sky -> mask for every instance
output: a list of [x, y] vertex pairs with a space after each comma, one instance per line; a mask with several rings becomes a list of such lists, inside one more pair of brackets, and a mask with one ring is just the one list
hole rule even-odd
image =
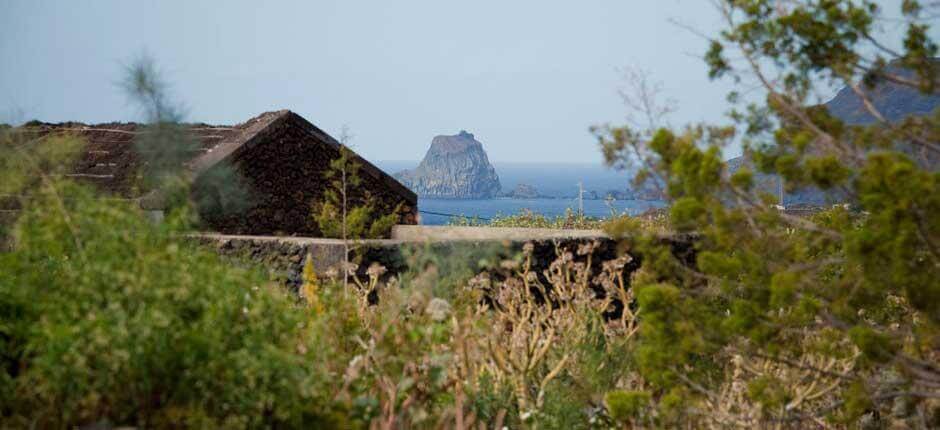
[[239, 123], [265, 111], [289, 108], [336, 137], [345, 125], [353, 133], [352, 148], [369, 160], [420, 160], [435, 135], [471, 131], [483, 144], [491, 160], [502, 162], [554, 162], [599, 163], [602, 158], [588, 126], [604, 123], [622, 124], [626, 111], [616, 90], [623, 85], [620, 70], [627, 67], [644, 69], [663, 84], [663, 95], [676, 101], [678, 109], [669, 122], [720, 121], [728, 107], [724, 100], [730, 84], [710, 81], [701, 57], [707, 47], [706, 39], [669, 22], [674, 19], [709, 35], [718, 33], [720, 21], [708, 0], [486, 0], [464, 1], [438, 0], [176, 1], [143, 1], [1, 0], [0, 13], [0, 121], [79, 121], [89, 123], [142, 120], [119, 85], [126, 67], [144, 53], [153, 59], [172, 89], [171, 96], [185, 107], [188, 121], [221, 124]]

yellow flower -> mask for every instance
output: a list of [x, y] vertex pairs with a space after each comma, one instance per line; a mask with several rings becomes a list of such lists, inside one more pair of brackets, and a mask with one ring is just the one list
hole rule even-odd
[[319, 289], [320, 287], [318, 278], [315, 272], [312, 259], [312, 255], [308, 253], [303, 267], [302, 280], [303, 282], [300, 291], [308, 307], [312, 309], [317, 313], [322, 312], [322, 304], [319, 297]]

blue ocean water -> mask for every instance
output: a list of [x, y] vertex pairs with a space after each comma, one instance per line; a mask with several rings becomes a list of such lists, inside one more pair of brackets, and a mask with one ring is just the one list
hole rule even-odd
[[[595, 191], [600, 195], [605, 195], [608, 190], [623, 190], [628, 188], [631, 176], [627, 173], [610, 169], [600, 164], [574, 163], [514, 163], [492, 162], [499, 178], [504, 191], [510, 191], [520, 184], [526, 184], [534, 186], [542, 195], [554, 197], [577, 197], [579, 181], [586, 192]], [[416, 167], [419, 161], [378, 161], [375, 165], [390, 174]]]
[[[577, 211], [579, 206], [577, 199], [569, 198], [543, 199], [501, 199], [474, 200], [419, 199], [420, 223], [426, 225], [440, 225], [447, 224], [452, 217], [427, 213], [430, 212], [491, 219], [496, 216], [504, 216], [517, 214], [524, 210], [528, 210], [545, 216], [552, 217], [564, 215], [568, 209]], [[601, 200], [586, 200], [583, 202], [585, 215], [593, 217], [604, 218], [609, 217], [612, 213], [636, 215], [649, 209], [663, 207], [664, 202], [625, 200], [608, 202]]]
[[[626, 190], [629, 186], [630, 174], [609, 169], [600, 164], [552, 163], [509, 163], [493, 162], [503, 188], [506, 192], [513, 189], [519, 184], [527, 184], [535, 187], [539, 193], [553, 198], [526, 199], [451, 200], [439, 199], [419, 199], [418, 203], [422, 224], [433, 225], [447, 224], [450, 216], [429, 214], [431, 212], [471, 217], [490, 218], [517, 214], [526, 209], [548, 217], [563, 216], [568, 209], [578, 211], [579, 182], [586, 192], [594, 191], [603, 196], [609, 190]], [[602, 200], [583, 200], [584, 212], [589, 217], [609, 217], [613, 213], [639, 214], [651, 208], [664, 207], [664, 202], [624, 200], [609, 202]], [[417, 166], [419, 161], [379, 161], [375, 165], [391, 174]]]

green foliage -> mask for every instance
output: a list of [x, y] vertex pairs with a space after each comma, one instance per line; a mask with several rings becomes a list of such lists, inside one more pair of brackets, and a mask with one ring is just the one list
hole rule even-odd
[[[885, 16], [876, 2], [847, 0], [780, 2], [757, 0], [716, 3], [729, 26], [713, 41], [705, 57], [711, 78], [729, 77], [738, 82], [754, 76], [766, 95], [765, 102], [734, 107], [731, 126], [694, 125], [680, 129], [632, 130], [626, 127], [607, 127], [597, 135], [610, 166], [640, 163], [642, 177], [661, 178], [670, 199], [669, 227], [695, 237], [696, 267], [683, 266], [655, 235], [624, 222], [609, 226], [608, 232], [627, 239], [629, 248], [642, 254], [644, 268], [632, 279], [643, 321], [635, 356], [643, 378], [667, 391], [683, 390], [684, 403], [715, 402], [717, 373], [716, 351], [734, 351], [742, 359], [767, 360], [767, 369], [724, 370], [746, 381], [747, 397], [761, 405], [758, 415], [798, 421], [807, 418], [793, 405], [811, 403], [787, 386], [801, 383], [777, 365], [793, 370], [811, 360], [829, 359], [848, 364], [828, 395], [845, 397], [845, 402], [814, 409], [813, 416], [846, 425], [867, 413], [877, 417], [896, 398], [910, 399], [924, 415], [929, 408], [923, 397], [938, 397], [937, 343], [940, 336], [940, 162], [940, 115], [932, 115], [889, 122], [873, 103], [864, 107], [875, 121], [864, 125], [846, 124], [815, 103], [812, 95], [822, 85], [844, 85], [863, 97], [875, 99], [886, 82], [930, 93], [940, 77], [940, 65], [921, 3], [901, 2], [903, 47], [889, 50], [875, 38], [878, 22]], [[776, 175], [788, 193], [813, 188], [836, 191], [848, 203], [810, 215], [781, 210], [779, 196], [761, 190], [757, 172]], [[740, 141], [751, 164], [731, 174], [719, 159], [722, 148]], [[740, 106], [741, 99], [736, 92], [728, 100]], [[808, 366], [823, 375], [823, 367]]]
[[628, 423], [634, 420], [641, 419], [643, 413], [649, 406], [651, 398], [650, 393], [639, 391], [627, 391], [619, 390], [609, 392], [605, 395], [604, 400], [605, 405], [612, 419], [620, 423]]
[[71, 159], [83, 148], [84, 142], [79, 139], [66, 135], [53, 136], [39, 139], [15, 129], [0, 132], [0, 195], [6, 196], [28, 194], [31, 187], [53, 175], [65, 173], [68, 165], [62, 161]]
[[[388, 237], [393, 226], [398, 222], [400, 207], [396, 207], [391, 213], [380, 214], [367, 192], [364, 197], [359, 195], [364, 191], [358, 189], [361, 183], [359, 172], [361, 165], [356, 159], [356, 155], [344, 145], [339, 146], [339, 156], [330, 161], [330, 167], [323, 175], [330, 187], [325, 190], [324, 201], [319, 203], [313, 216], [324, 237], [339, 238], [350, 240], [369, 239]], [[354, 198], [353, 194], [359, 197]]]
[[[518, 227], [523, 228], [579, 229], [600, 229], [607, 220], [582, 215], [569, 208], [564, 215], [549, 217], [525, 209], [516, 215], [496, 216], [488, 222], [475, 218], [467, 217], [455, 217], [449, 220], [449, 225], [460, 226]], [[612, 213], [612, 217], [617, 217], [617, 213]]]
[[422, 245], [402, 246], [402, 253], [408, 270], [398, 276], [402, 283], [430, 297], [435, 297], [451, 300], [458, 299], [458, 293], [468, 280], [481, 272], [497, 267], [503, 259], [512, 257], [510, 250], [498, 243], [482, 243], [469, 246], [456, 246], [444, 244], [436, 245], [428, 243]]
[[760, 403], [763, 408], [768, 409], [780, 409], [786, 406], [790, 399], [787, 392], [784, 388], [783, 381], [770, 377], [765, 376], [753, 380], [748, 384], [747, 389], [748, 397]]
[[[170, 425], [244, 427], [335, 423], [337, 410], [318, 388], [326, 377], [316, 365], [316, 338], [298, 335], [297, 327], [308, 323], [309, 316], [276, 286], [269, 285], [257, 271], [229, 268], [215, 255], [175, 240], [174, 222], [153, 226], [135, 209], [99, 200], [85, 188], [58, 181], [43, 189], [15, 226], [16, 249], [0, 256], [0, 307], [5, 318], [0, 326], [3, 366], [7, 370], [0, 386], [1, 409], [5, 422], [55, 427], [106, 420], [118, 424], [161, 427]], [[63, 194], [69, 196], [62, 207], [57, 202]], [[297, 353], [302, 346], [311, 353]]]
[[11, 239], [10, 230], [21, 207], [35, 198], [35, 191], [42, 185], [49, 186], [51, 177], [64, 173], [69, 166], [68, 162], [76, 156], [85, 144], [82, 140], [67, 135], [49, 136], [41, 138], [22, 132], [16, 128], [6, 128], [0, 131], [0, 253], [4, 250]]
[[[641, 130], [611, 126], [595, 129], [609, 164], [641, 163], [639, 177], [663, 186], [673, 205], [654, 219], [617, 217], [602, 225], [631, 255], [607, 262], [592, 261], [589, 252], [558, 250], [557, 260], [541, 273], [532, 272], [532, 246], [517, 256], [487, 249], [464, 251], [424, 248], [406, 256], [413, 271], [379, 281], [380, 268], [371, 271], [370, 288], [351, 296], [335, 283], [320, 284], [308, 259], [304, 293], [315, 312], [253, 270], [224, 266], [215, 255], [181, 240], [190, 219], [185, 197], [159, 226], [145, 221], [138, 209], [98, 199], [89, 190], [54, 178], [80, 142], [5, 137], [0, 148], [0, 191], [17, 195], [24, 212], [12, 231], [14, 250], [0, 255], [0, 419], [9, 427], [73, 427], [96, 423], [156, 427], [337, 427], [436, 428], [485, 426], [583, 428], [614, 425], [663, 428], [930, 426], [936, 422], [940, 355], [940, 178], [934, 164], [940, 132], [940, 115], [864, 125], [845, 125], [811, 101], [818, 83], [846, 83], [862, 93], [891, 78], [927, 92], [936, 86], [936, 45], [930, 40], [919, 2], [901, 2], [904, 43], [897, 53], [872, 43], [881, 11], [874, 2], [841, 0], [784, 2], [750, 0], [716, 2], [730, 26], [714, 40], [706, 56], [710, 76], [740, 79], [745, 71], [764, 85], [767, 101], [730, 113], [735, 125]], [[321, 229], [351, 240], [380, 236], [391, 224], [365, 201], [347, 199], [346, 191], [359, 185], [357, 164], [347, 149], [331, 162], [326, 199], [315, 211]], [[758, 173], [776, 174], [788, 191], [811, 187], [843, 191], [851, 203], [804, 216], [779, 209], [777, 197], [760, 191]], [[173, 142], [184, 139], [175, 133], [159, 83], [136, 71], [130, 81], [151, 114], [152, 130]], [[580, 228], [599, 228], [598, 220], [524, 215], [497, 220], [490, 225]], [[754, 164], [731, 175], [720, 159], [723, 147], [740, 140]], [[642, 267], [626, 278], [619, 270], [636, 260]], [[168, 166], [156, 147], [153, 167]], [[911, 73], [895, 76], [898, 64]]]
[[643, 341], [636, 351], [636, 359], [639, 368], [650, 382], [666, 386], [674, 382], [675, 369], [691, 360], [694, 354], [704, 352], [704, 339], [690, 319], [690, 310], [696, 306], [692, 301], [682, 297], [680, 290], [674, 286], [663, 284], [647, 285], [638, 291], [637, 302], [644, 316], [640, 331]]
[[891, 359], [895, 354], [897, 350], [897, 345], [887, 336], [868, 327], [855, 326], [848, 331], [849, 338], [861, 352], [865, 358], [874, 362], [885, 362]]
[[471, 397], [472, 401], [470, 409], [479, 417], [482, 422], [494, 423], [500, 415], [501, 411], [510, 416], [517, 416], [518, 412], [513, 409], [512, 395], [510, 387], [503, 385], [497, 385], [494, 381], [492, 376], [485, 373], [479, 377], [478, 385], [476, 390]]
[[670, 218], [675, 228], [679, 231], [688, 231], [693, 229], [702, 222], [702, 218], [706, 215], [706, 210], [699, 200], [688, 197], [676, 199], [670, 209]]
[[184, 163], [190, 160], [199, 147], [199, 141], [190, 134], [186, 125], [182, 124], [184, 115], [182, 109], [169, 97], [169, 85], [163, 79], [153, 58], [147, 55], [141, 55], [126, 68], [121, 86], [134, 104], [143, 111], [147, 124], [141, 132], [135, 136], [134, 142], [135, 152], [143, 161], [143, 184], [138, 184], [147, 191], [164, 185], [177, 179], [182, 173]]
[[840, 421], [850, 423], [856, 420], [864, 414], [872, 410], [876, 406], [862, 383], [854, 383], [846, 391], [844, 395], [845, 405], [841, 413]]

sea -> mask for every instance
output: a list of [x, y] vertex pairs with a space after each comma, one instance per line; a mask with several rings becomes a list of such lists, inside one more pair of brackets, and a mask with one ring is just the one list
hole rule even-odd
[[[475, 217], [483, 221], [494, 218], [518, 214], [526, 210], [549, 217], [562, 216], [569, 210], [578, 211], [581, 203], [586, 216], [601, 218], [624, 214], [636, 215], [653, 208], [665, 207], [664, 201], [619, 200], [612, 201], [584, 199], [579, 205], [579, 185], [588, 194], [593, 191], [602, 196], [609, 190], [623, 190], [629, 187], [630, 175], [598, 164], [556, 163], [505, 163], [493, 162], [504, 191], [513, 190], [519, 183], [534, 186], [538, 192], [549, 198], [527, 199], [498, 198], [482, 200], [427, 199], [419, 198], [420, 223], [426, 225], [441, 225], [449, 223], [453, 217]], [[419, 161], [384, 161], [375, 163], [380, 168], [391, 174], [417, 166]]]
[[[579, 211], [579, 203], [577, 199], [562, 198], [542, 199], [513, 199], [501, 198], [482, 200], [459, 200], [423, 199], [419, 198], [418, 205], [420, 216], [420, 223], [424, 225], [442, 225], [447, 224], [453, 219], [454, 215], [473, 218], [475, 217], [482, 221], [487, 221], [497, 217], [518, 214], [526, 210], [549, 217], [562, 216], [569, 210]], [[589, 217], [606, 218], [615, 215], [627, 214], [634, 215], [642, 213], [649, 209], [663, 207], [665, 202], [630, 200], [619, 200], [608, 202], [601, 200], [584, 200], [583, 205], [584, 214]]]

